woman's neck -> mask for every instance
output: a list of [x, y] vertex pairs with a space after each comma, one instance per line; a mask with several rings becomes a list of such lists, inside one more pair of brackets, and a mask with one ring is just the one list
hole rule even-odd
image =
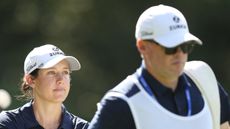
[[39, 124], [46, 129], [57, 129], [60, 124], [62, 116], [62, 113], [61, 104], [54, 104], [46, 103], [42, 102], [44, 103], [39, 103], [39, 102], [35, 100], [33, 103], [33, 109], [35, 117]]

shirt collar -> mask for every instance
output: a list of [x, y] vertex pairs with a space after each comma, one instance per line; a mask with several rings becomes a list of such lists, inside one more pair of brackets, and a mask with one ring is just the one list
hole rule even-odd
[[183, 77], [184, 75], [185, 77], [184, 72], [179, 78], [178, 85], [175, 91], [173, 91], [169, 88], [168, 88], [162, 84], [145, 69], [145, 67], [142, 67], [141, 77], [142, 75], [153, 92], [154, 95], [159, 96], [164, 96], [166, 94], [181, 91], [179, 90], [183, 90], [185, 89], [186, 81]]
[[[21, 111], [23, 112], [22, 114], [25, 119], [26, 123], [27, 128], [37, 128], [41, 127], [37, 121], [34, 114], [32, 104], [33, 101], [31, 99], [31, 101], [27, 103], [23, 106], [22, 105]], [[62, 118], [61, 123], [59, 127], [59, 129], [72, 129], [73, 127], [73, 126], [70, 114], [67, 111], [64, 105], [62, 105]]]
[[29, 128], [33, 127], [34, 128], [38, 127], [40, 126], [35, 117], [32, 105], [33, 100], [31, 100], [31, 101], [22, 106], [20, 110], [23, 117], [26, 122], [24, 123], [26, 123], [26, 127]]
[[66, 129], [72, 129], [73, 128], [73, 124], [71, 123], [73, 123], [71, 119], [71, 117], [69, 113], [69, 111], [68, 113], [64, 105], [62, 105], [62, 119], [61, 123], [59, 127], [59, 128], [63, 129], [61, 128]]

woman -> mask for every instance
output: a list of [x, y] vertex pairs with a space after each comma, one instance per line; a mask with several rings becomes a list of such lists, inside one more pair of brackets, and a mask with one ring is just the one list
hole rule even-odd
[[60, 49], [53, 45], [48, 44], [36, 48], [31, 51], [27, 56], [24, 63], [24, 73], [23, 82], [21, 88], [23, 94], [21, 97], [32, 100], [21, 107], [14, 110], [1, 112], [0, 117], [0, 128], [15, 129], [53, 129], [86, 129], [88, 126], [88, 122], [74, 115], [67, 111], [63, 104], [64, 101], [68, 95], [70, 88], [70, 73], [75, 70], [80, 70], [80, 64], [76, 58], [71, 56], [66, 56]]

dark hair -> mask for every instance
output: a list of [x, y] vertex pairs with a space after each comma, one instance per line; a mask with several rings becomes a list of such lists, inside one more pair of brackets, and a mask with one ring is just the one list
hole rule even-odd
[[[20, 89], [22, 94], [18, 96], [17, 97], [18, 100], [29, 100], [33, 99], [33, 94], [31, 86], [27, 84], [25, 80], [22, 78], [22, 81]], [[30, 74], [34, 79], [37, 78], [39, 69], [35, 69], [35, 70], [30, 73]]]

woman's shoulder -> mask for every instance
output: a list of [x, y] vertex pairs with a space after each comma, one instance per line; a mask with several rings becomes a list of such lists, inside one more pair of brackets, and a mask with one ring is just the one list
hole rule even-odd
[[18, 122], [18, 121], [20, 118], [19, 108], [12, 110], [2, 111], [0, 114], [0, 125], [1, 129], [2, 127], [7, 128], [16, 128], [16, 126]]
[[22, 107], [18, 107], [18, 108], [11, 110], [5, 110], [0, 113], [0, 123], [3, 121], [9, 121], [16, 118], [20, 115], [20, 108]]
[[24, 122], [26, 117], [27, 116], [31, 114], [31, 105], [28, 103], [26, 103], [26, 104], [22, 106], [15, 109], [3, 111], [0, 114], [0, 125], [8, 128], [18, 128], [22, 125], [23, 125]]

